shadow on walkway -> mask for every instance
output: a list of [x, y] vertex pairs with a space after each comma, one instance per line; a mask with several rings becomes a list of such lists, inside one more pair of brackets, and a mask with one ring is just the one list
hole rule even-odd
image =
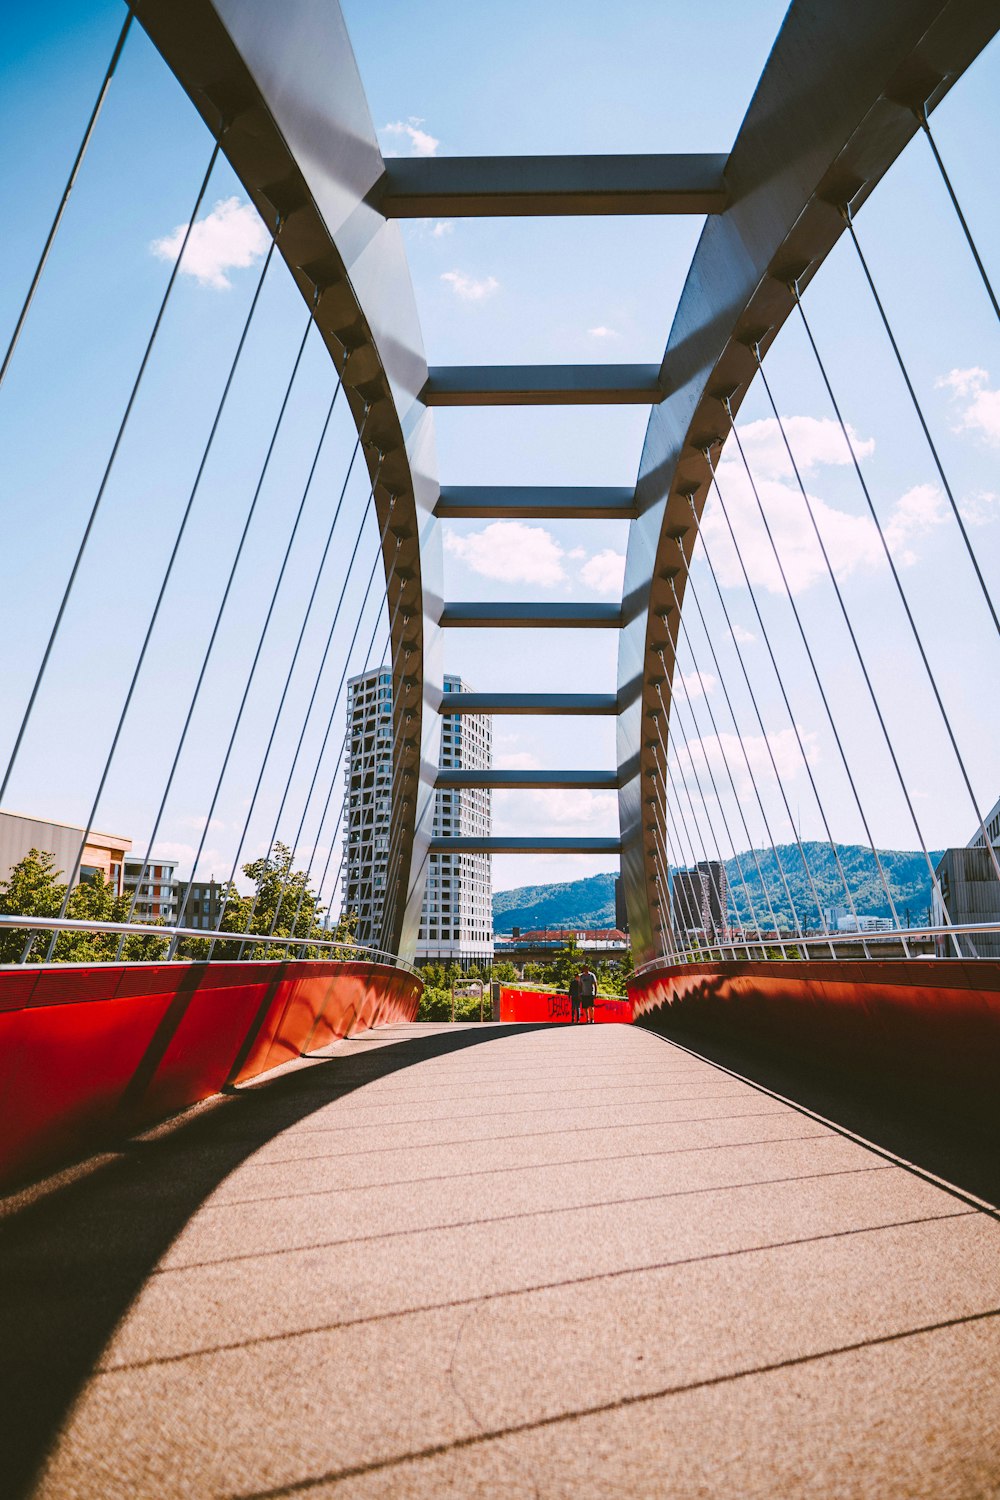
[[148, 1139], [127, 1141], [111, 1161], [21, 1207], [16, 1199], [0, 1223], [0, 1487], [11, 1498], [28, 1494], [76, 1397], [151, 1271], [202, 1204], [225, 1178], [268, 1141], [325, 1105], [374, 1081], [424, 1061], [539, 1027], [483, 1025], [382, 1042], [374, 1031], [371, 1050], [316, 1057], [271, 1082], [243, 1089]]
[[940, 1098], [916, 1098], [907, 1079], [849, 1074], [844, 1068], [806, 1060], [799, 1054], [779, 1055], [765, 1045], [755, 1046], [745, 1037], [723, 1037], [717, 1029], [664, 1023], [653, 1016], [641, 1025], [748, 1080], [776, 1093], [918, 1167], [1000, 1208], [1000, 1132], [995, 1115], [992, 1129], [981, 1120], [971, 1120], [946, 1107]]

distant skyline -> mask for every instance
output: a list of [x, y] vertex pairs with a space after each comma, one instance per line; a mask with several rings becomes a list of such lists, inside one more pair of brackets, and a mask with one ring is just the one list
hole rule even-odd
[[[0, 691], [7, 705], [23, 703], [52, 619], [36, 605], [61, 589], [211, 145], [200, 119], [135, 25], [0, 402], [4, 535], [0, 589]], [[571, 14], [514, 0], [500, 10], [441, 0], [431, 9], [347, 0], [344, 12], [385, 152], [408, 154], [728, 150], [781, 20], [781, 4], [720, 4], [709, 72], [669, 61], [703, 52], [702, 19], [688, 6], [627, 0], [613, 8], [582, 0]], [[266, 235], [232, 171], [219, 162], [160, 340], [7, 804], [11, 810], [78, 823], [85, 819], [132, 662], [126, 651], [110, 662], [106, 641], [138, 642], [266, 251]], [[437, 220], [403, 225], [430, 363], [659, 361], [701, 224], [695, 218], [623, 220]], [[1000, 646], [975, 587], [950, 513], [848, 244], [840, 243], [805, 299], [985, 812], [1000, 794]], [[990, 585], [1000, 598], [1000, 335], [922, 138], [915, 140], [859, 215], [858, 228]], [[216, 604], [221, 563], [230, 556], [307, 313], [279, 264], [269, 278], [148, 665], [97, 820], [143, 844]], [[851, 465], [799, 327], [790, 321], [766, 364], [930, 848], [967, 842], [975, 819], [877, 547]], [[5, 343], [125, 10], [119, 0], [59, 0], [11, 15], [0, 42], [0, 186], [17, 209], [0, 247], [0, 341]], [[191, 863], [233, 707], [257, 632], [262, 584], [269, 590], [334, 385], [328, 357], [312, 338], [157, 847]], [[767, 402], [755, 385], [738, 422], [849, 759], [880, 847], [917, 846]], [[442, 483], [633, 484], [648, 416], [642, 409], [506, 408], [435, 413]], [[622, 523], [449, 522], [444, 525], [446, 595], [454, 599], [617, 599], [628, 532]], [[265, 661], [199, 871], [228, 875], [281, 675], [354, 438], [341, 402], [316, 477]], [[727, 449], [718, 476], [835, 838], [860, 843], [864, 833], [737, 457]], [[519, 633], [449, 632], [446, 666], [483, 689], [613, 691], [618, 676], [614, 632]], [[1000, 201], [981, 189], [983, 163], [1000, 159], [1000, 51], [994, 42], [947, 98], [932, 123], [995, 283], [1000, 282]], [[824, 831], [740, 571], [713, 500], [704, 527], [804, 838]], [[614, 721], [495, 720], [497, 764], [612, 768], [616, 762]], [[615, 834], [618, 808], [609, 792], [495, 792], [494, 831]], [[725, 746], [733, 729], [696, 615], [684, 612], [700, 668], [682, 651], [681, 719], [695, 722], [695, 765], [723, 774], [722, 749], [706, 715], [711, 703]], [[618, 864], [599, 857], [495, 857], [494, 889], [571, 879]], [[755, 769], [767, 762], [701, 560], [692, 569]], [[266, 785], [244, 857], [262, 854], [282, 790]], [[306, 644], [315, 657], [340, 587], [331, 569]], [[342, 537], [359, 523], [368, 488], [360, 469], [348, 485]], [[294, 683], [287, 722], [302, 716], [310, 685], [304, 672]], [[792, 830], [771, 788], [766, 803], [780, 840]], [[353, 621], [361, 591], [352, 585], [343, 616]], [[371, 599], [362, 636], [374, 626], [381, 601]], [[325, 725], [309, 727], [304, 762]]]

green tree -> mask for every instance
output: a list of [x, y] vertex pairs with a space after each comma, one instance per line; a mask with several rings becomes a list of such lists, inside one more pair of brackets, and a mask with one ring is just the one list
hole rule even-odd
[[[11, 870], [6, 880], [0, 883], [0, 913], [23, 916], [58, 917], [68, 886], [59, 880], [54, 854], [33, 848]], [[66, 913], [68, 919], [104, 922], [127, 922], [131, 895], [118, 895], [115, 886], [99, 872], [76, 885], [68, 898]], [[82, 963], [111, 962], [116, 958], [120, 934], [68, 931], [57, 934], [51, 962]], [[166, 941], [150, 936], [130, 936], [124, 941], [122, 957], [125, 961], [157, 960], [166, 952]], [[31, 932], [27, 929], [13, 929], [0, 934], [0, 962], [18, 962]], [[28, 962], [46, 962], [51, 932], [35, 931]]]
[[586, 960], [574, 938], [570, 940], [564, 948], [558, 951], [545, 967], [545, 980], [560, 990], [565, 991], [573, 977]]
[[[67, 918], [105, 922], [127, 922], [132, 893], [118, 895], [115, 886], [99, 871], [74, 887], [67, 904]], [[64, 932], [58, 936], [53, 953], [53, 961], [80, 963], [104, 963], [115, 961], [121, 936], [117, 933]], [[122, 961], [155, 961], [164, 957], [168, 946], [167, 940], [150, 936], [131, 935], [126, 937], [122, 949]], [[143, 925], [163, 925], [144, 919], [139, 919]]]
[[451, 1013], [451, 994], [450, 989], [442, 986], [430, 986], [426, 984], [421, 997], [417, 1019], [421, 1021], [449, 1021]]
[[493, 964], [492, 975], [493, 981], [508, 985], [517, 983], [518, 977], [514, 964], [508, 960], [502, 960]]
[[600, 993], [624, 998], [627, 994], [628, 981], [634, 972], [634, 960], [630, 949], [626, 949], [620, 957], [606, 961], [597, 967], [598, 988]]
[[[243, 872], [253, 884], [253, 892], [244, 896], [232, 885], [221, 893], [226, 903], [220, 931], [236, 934], [247, 933], [302, 938], [304, 957], [319, 957], [324, 950], [309, 946], [308, 939], [350, 941], [353, 937], [357, 919], [352, 912], [344, 916], [332, 933], [323, 928], [321, 920], [325, 912], [306, 872], [294, 869], [292, 850], [277, 841], [270, 855], [244, 865]], [[277, 958], [283, 950], [263, 942], [248, 943], [216, 942], [213, 958], [235, 959], [241, 951], [244, 959]], [[185, 956], [201, 958], [207, 955], [210, 939], [184, 940], [182, 950]], [[300, 952], [295, 948], [287, 948], [290, 957]]]
[[[54, 869], [55, 855], [32, 848], [11, 870], [6, 880], [0, 883], [0, 911], [3, 915], [57, 917], [66, 893], [66, 885], [59, 881], [60, 872]], [[32, 931], [28, 929], [5, 929], [0, 930], [0, 963], [17, 963]], [[31, 954], [32, 960], [38, 962], [45, 952], [49, 937], [48, 933], [38, 933]]]

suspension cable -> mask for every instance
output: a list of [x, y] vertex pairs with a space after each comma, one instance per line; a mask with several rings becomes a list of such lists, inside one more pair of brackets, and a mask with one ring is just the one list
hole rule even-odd
[[215, 142], [206, 171], [200, 185], [175, 263], [172, 269], [134, 381], [87, 521], [56, 614], [0, 786], [0, 805], [4, 801], [11, 777], [63, 620], [131, 414], [162, 323], [186, 248], [221, 148], [221, 139]]
[[[689, 569], [686, 586], [695, 605], [718, 678], [759, 810], [775, 864], [791, 913], [793, 928], [801, 938], [804, 934], [778, 851], [778, 846], [771, 828], [760, 789], [753, 769], [711, 633], [699, 599], [693, 576]], [[699, 538], [750, 697], [763, 735], [763, 722], [756, 704], [748, 673], [734, 626], [712, 566], [703, 535], [699, 532]], [[681, 625], [693, 655], [690, 639], [677, 598], [676, 589], [671, 588], [680, 614]], [[775, 920], [775, 931], [780, 940], [780, 930], [768, 892], [767, 898], [771, 913]], [[772, 766], [777, 779], [777, 768], [771, 755]], [[765, 744], [770, 751], [769, 741], [764, 733]], [[767, 890], [761, 871], [762, 889]]]
[[[673, 864], [679, 870], [684, 861], [673, 861], [670, 852], [665, 800], [661, 800], [657, 780], [659, 773], [658, 761], [654, 761], [651, 777], [654, 795], [645, 799], [647, 806], [653, 810], [653, 821], [645, 827], [652, 836], [652, 851], [654, 862], [654, 880], [658, 889], [662, 883], [669, 902], [671, 894], [671, 883], [668, 872]], [[661, 911], [660, 919], [661, 937], [665, 936]], [[671, 942], [667, 945], [676, 954], [675, 945]]]
[[[670, 954], [671, 962], [679, 964], [685, 961], [686, 946], [679, 941], [675, 932], [674, 913], [672, 906], [672, 894], [670, 878], [664, 873], [664, 861], [662, 853], [662, 843], [657, 825], [657, 831], [652, 843], [652, 852], [655, 866], [653, 879], [657, 894], [656, 901], [661, 940], [661, 944]], [[665, 924], [663, 913], [665, 908], [667, 912], [667, 920]], [[666, 860], [669, 866], [669, 853]]]
[[[728, 896], [724, 902], [718, 875], [712, 872], [713, 862], [696, 809], [695, 802], [678, 758], [674, 757], [675, 765], [687, 798], [692, 821], [703, 849], [703, 863], [708, 866], [707, 875], [710, 886], [714, 886], [716, 903], [723, 929], [728, 925]], [[715, 848], [717, 864], [725, 875], [725, 866], [715, 829], [680, 719], [678, 710], [677, 728], [689, 759], [704, 813]], [[659, 711], [654, 709], [651, 714], [663, 754], [665, 771], [669, 776], [669, 762], [666, 745], [659, 724]], [[656, 689], [663, 714], [672, 730], [674, 716], [667, 708], [658, 682]]]
[[93, 134], [134, 18], [133, 3], [129, 3], [126, 17], [116, 42], [94, 105], [53, 219], [44, 245], [0, 367], [0, 386], [2, 386], [25, 324], [37, 290]]
[[926, 105], [920, 105], [914, 112], [926, 136], [938, 168], [995, 314], [1000, 321], [1000, 306], [985, 267], [930, 128]]
[[[767, 519], [756, 484], [751, 478], [751, 486], [782, 582], [851, 791], [856, 806], [875, 861], [896, 930], [901, 926], [891, 891], [827, 695], [770, 524]], [[821, 536], [813, 508], [789, 442], [787, 434], [765, 372], [759, 344], [754, 344], [754, 352], [763, 387], [775, 419], [801, 495], [850, 635], [859, 659], [861, 655], [826, 548]], [[727, 396], [725, 403], [732, 423], [732, 431], [749, 477], [750, 469], [732, 414], [731, 401]], [[910, 957], [908, 945], [903, 942], [905, 956]], [[871, 685], [862, 662], [862, 669], [871, 691]], [[852, 895], [851, 908], [857, 918]]]
[[[1000, 882], [1000, 866], [988, 834], [976, 794], [919, 629], [866, 480], [850, 440], [842, 410], [834, 394], [825, 364], [821, 356], [803, 307], [801, 299], [796, 291], [796, 299], [800, 315], [832, 406], [850, 452], [853, 466], [887, 563], [950, 742], [984, 842], [991, 855], [994, 872]], [[940, 885], [926, 849], [926, 859], [932, 871], [932, 887]], [[939, 897], [944, 911], [943, 893], [938, 890]], [[960, 949], [956, 939], [956, 947], [961, 957]]]
[[[323, 872], [317, 888], [321, 896], [325, 887], [333, 852], [342, 822], [348, 798], [345, 792], [330, 843]], [[331, 905], [342, 872], [346, 848], [346, 840], [330, 892]], [[341, 760], [346, 749], [350, 733], [350, 724], [347, 725], [341, 747]], [[383, 651], [379, 671], [384, 664], [391, 642], [391, 633]], [[334, 778], [331, 782], [329, 794], [331, 799], [336, 782]], [[401, 594], [397, 604], [397, 611], [402, 598]], [[404, 620], [409, 618], [404, 615]]]
[[[243, 716], [291, 555], [341, 386], [339, 376], [328, 408], [306, 481], [294, 519], [245, 683], [231, 732], [230, 749]], [[152, 856], [152, 851], [173, 783], [194, 705], [197, 700], [197, 693], [190, 709], [161, 798], [149, 839], [139, 883], [140, 885]], [[139, 890], [138, 884], [128, 919], [131, 920]]]
[[[690, 935], [702, 931], [701, 912], [695, 912], [692, 905], [693, 895], [688, 882], [683, 879], [684, 865], [695, 871], [697, 861], [674, 787], [674, 810], [672, 813], [668, 802], [664, 799], [663, 812], [664, 842], [666, 846], [666, 855], [669, 862], [670, 842], [680, 857], [673, 871], [673, 891], [675, 899], [679, 896], [687, 909], [686, 942], [685, 947], [689, 960], [707, 955], [694, 945], [697, 940]], [[684, 843], [679, 832], [682, 824], [687, 839], [690, 858], [685, 856]], [[678, 875], [682, 876], [678, 890]], [[677, 820], [680, 813], [680, 826]]]
[[855, 229], [849, 205], [845, 205], [842, 212], [857, 255], [918, 420], [962, 538], [996, 631], [1000, 636], [1000, 621], [957, 503], [910, 376], [873, 279]]
[[[390, 523], [395, 497], [391, 495], [386, 522], [380, 537], [372, 570], [345, 659], [339, 682], [331, 701], [331, 710], [316, 760], [291, 849], [293, 862], [302, 835], [323, 759], [333, 727], [342, 693], [350, 667], [350, 661], [360, 630], [362, 619], [371, 595], [371, 590], [383, 552], [383, 547]], [[276, 929], [292, 873], [290, 864], [288, 876], [281, 889], [270, 928], [272, 934]], [[379, 605], [379, 615], [388, 589], [389, 579], [393, 576], [402, 540], [397, 536], [392, 568], [386, 578], [385, 593]]]
[[[662, 814], [664, 831], [666, 832], [670, 813], [668, 793], [672, 790], [674, 799], [674, 811], [672, 820], [674, 825], [674, 842], [682, 856], [690, 873], [699, 875], [697, 846], [691, 832], [671, 774], [666, 752], [657, 725], [657, 738], [659, 742], [651, 745], [659, 780], [663, 788], [663, 797], [659, 810]], [[687, 843], [687, 853], [685, 856], [684, 843], [678, 833], [678, 817]], [[653, 778], [654, 806], [659, 795], [659, 787]], [[693, 928], [700, 931], [705, 930], [705, 924], [699, 921], [692, 923]], [[659, 758], [662, 752], [663, 764], [661, 768]], [[674, 870], [675, 884], [678, 872]], [[705, 915], [700, 911], [699, 916]]]
[[273, 719], [263, 755], [226, 886], [218, 920], [220, 928], [230, 901], [242, 853], [262, 786], [265, 773], [276, 738], [278, 729], [331, 546], [347, 489], [357, 456], [361, 448], [370, 407], [366, 403], [361, 425], [343, 481], [322, 552], [317, 566], [296, 642]]
[[[290, 793], [293, 780], [323, 676], [348, 586], [354, 567], [368, 515], [368, 507], [374, 495], [384, 456], [380, 452], [378, 466], [365, 504], [351, 554], [344, 577], [344, 584], [336, 606], [314, 681], [270, 838], [265, 859], [270, 859], [274, 849], [282, 816]], [[245, 931], [249, 932], [259, 899], [259, 890], [254, 896]], [[375, 571], [374, 566], [367, 586], [369, 590]], [[362, 612], [369, 595], [366, 591]], [[379, 552], [383, 543], [380, 539]]]
[[[707, 461], [720, 505], [750, 596], [758, 622], [789, 716], [798, 748], [815, 796], [829, 841], [833, 844], [832, 836], [811, 771], [797, 724], [784, 688], [783, 682], [756, 597], [752, 588], [719, 487], [717, 474], [709, 452]], [[754, 706], [769, 753], [783, 803], [792, 829], [823, 933], [829, 937], [829, 931], [817, 890], [791, 810], [754, 694]], [[846, 879], [837, 855], [842, 881], [850, 903], [851, 900]], [[708, 559], [703, 532], [700, 531], [702, 546]], [[832, 941], [829, 946], [831, 959], [836, 956]], [[718, 580], [712, 570], [718, 588]]]
[[[725, 766], [734, 802], [740, 817], [750, 853], [756, 867], [763, 897], [767, 903], [773, 929], [780, 945], [783, 958], [787, 956], [780, 937], [780, 930], [753, 843], [724, 745], [710, 701], [708, 689], [704, 687], [705, 680], [698, 663], [683, 616], [672, 577], [669, 581], [678, 621], [678, 629], [673, 640], [675, 659], [679, 655], [680, 633], [683, 629], [685, 643], [695, 671], [703, 687], [703, 695], [713, 733]], [[738, 856], [737, 863], [747, 896], [750, 913], [760, 938], [760, 926]], [[695, 731], [701, 739], [701, 732], [693, 702], [680, 673]], [[706, 760], [717, 800], [722, 809], [722, 801], [717, 789], [710, 762], [706, 753]], [[661, 617], [669, 638], [670, 632], [668, 616], [665, 612]], [[730, 843], [735, 847], [727, 822], [726, 827]]]
[[[757, 931], [758, 941], [760, 937], [760, 928], [751, 894], [745, 878], [725, 810], [710, 762], [699, 734], [697, 720], [693, 706], [693, 701], [682, 671], [678, 668], [675, 675], [679, 679], [691, 719], [693, 731], [701, 748], [711, 786], [723, 823], [725, 834], [731, 846], [748, 905], [751, 920]], [[706, 800], [691, 748], [675, 693], [671, 688], [670, 707], [670, 718], [672, 723], [674, 710], [676, 706], [678, 727], [699, 794], [708, 816]], [[668, 618], [665, 613], [661, 617], [677, 661], [678, 642], [671, 635]], [[659, 684], [655, 685], [662, 708], [667, 711]], [[665, 652], [658, 652], [663, 669], [666, 674]], [[707, 691], [701, 678], [703, 691], [707, 697]]]
[[[379, 926], [380, 942], [387, 941], [395, 924], [401, 878], [398, 862], [406, 827], [406, 811], [410, 803], [410, 798], [401, 781], [398, 793], [398, 814], [394, 827], [391, 827], [386, 856], [386, 883]], [[390, 793], [390, 825], [397, 796], [395, 784]], [[403, 709], [403, 729], [412, 721], [412, 710]], [[424, 865], [429, 858], [429, 849], [418, 871], [418, 876], [423, 873]], [[407, 780], [410, 774], [406, 772], [401, 780]]]
[[[73, 889], [78, 877], [103, 794], [172, 575], [201, 484], [205, 469], [257, 309], [275, 246], [273, 239], [262, 268], [229, 370], [195, 477], [179, 522], [175, 537], [132, 674], [90, 810], [59, 914], [60, 919], [65, 917]], [[145, 860], [128, 915], [131, 922], [147, 865]], [[58, 935], [53, 931], [46, 958], [51, 961]], [[121, 954], [125, 940], [124, 933], [119, 940], [117, 956]]]
[[[985, 826], [931, 669], [867, 482], [863, 473], [840, 406], [834, 394], [825, 363], [821, 356], [805, 311], [797, 282], [791, 288], [803, 327], [842, 434], [871, 519], [875, 527], [898, 594], [907, 617], [948, 732], [951, 738], [967, 788], [971, 795], [977, 822], [985, 835]], [[879, 702], [825, 549], [820, 543], [871, 699], [905, 801], [918, 837], [931, 880], [947, 925], [952, 924], [929, 849]], [[956, 956], [961, 957], [960, 945], [955, 938]], [[995, 872], [1000, 880], [1000, 868]]]
[[[347, 730], [344, 736], [336, 759], [327, 794], [316, 830], [316, 836], [305, 873], [307, 883], [319, 848], [319, 843], [341, 767], [347, 742]], [[362, 676], [368, 671], [371, 655], [378, 633], [381, 620], [381, 604], [361, 671]], [[299, 897], [299, 902], [291, 924], [290, 932], [294, 933], [304, 899], [306, 886], [304, 884]], [[389, 624], [389, 641], [391, 641], [392, 633], [402, 600], [402, 590], [397, 599]], [[389, 583], [395, 571], [401, 539], [397, 537], [397, 549], [391, 570], [387, 578], [385, 594], [382, 603], [386, 602]], [[322, 882], [317, 889], [317, 897], [321, 898]], [[336, 838], [336, 831], [332, 837]]]
[[[191, 706], [182, 731], [182, 744], [188, 730], [201, 690], [262, 491], [313, 323], [313, 311], [311, 307], [287, 384], [252, 498], [235, 552], [204, 655], [192, 698]], [[222, 782], [223, 767], [205, 820], [192, 866], [192, 872], [180, 903], [180, 914], [186, 910], [197, 871], [197, 866], [205, 844]], [[172, 958], [176, 950], [176, 939], [171, 945], [168, 956]], [[233, 744], [231, 739], [226, 761]]]

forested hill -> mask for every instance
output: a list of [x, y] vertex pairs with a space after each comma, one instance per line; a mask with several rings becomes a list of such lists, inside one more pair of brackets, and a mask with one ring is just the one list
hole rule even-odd
[[[769, 849], [741, 855], [726, 862], [730, 891], [730, 906], [740, 918], [750, 919], [745, 884], [762, 925], [770, 923], [770, 912], [762, 894], [758, 863], [779, 924], [791, 926], [792, 916], [784, 888], [786, 883], [800, 921], [809, 926], [820, 925], [816, 904], [797, 844], [778, 845], [776, 852], [784, 878], [783, 884], [774, 853]], [[879, 857], [899, 918], [905, 925], [908, 913], [912, 925], [924, 924], [931, 901], [931, 878], [923, 852], [879, 850]], [[888, 917], [892, 914], [875, 857], [868, 846], [837, 845], [837, 851], [857, 913]], [[843, 882], [832, 845], [820, 842], [804, 842], [802, 848], [821, 906], [847, 906]], [[936, 866], [942, 851], [931, 851], [930, 860]]]
[[[605, 873], [570, 882], [518, 888], [493, 894], [494, 928], [508, 933], [515, 924], [521, 928], [605, 928], [614, 926], [614, 874]], [[796, 843], [777, 847], [784, 884], [771, 849], [744, 853], [727, 862], [731, 910], [743, 921], [750, 918], [744, 881], [762, 925], [770, 925], [770, 910], [762, 894], [758, 863], [779, 925], [793, 926], [785, 883], [800, 921], [809, 926], [819, 926], [816, 906]], [[931, 880], [922, 852], [879, 850], [879, 856], [901, 921], [919, 925], [925, 921], [931, 898]], [[872, 849], [856, 845], [839, 845], [838, 852], [858, 913], [890, 917], [891, 912]], [[844, 888], [831, 845], [819, 842], [804, 842], [803, 851], [822, 906], [847, 906]], [[931, 851], [931, 861], [936, 865], [941, 851]]]
[[524, 887], [493, 893], [493, 918], [495, 931], [509, 932], [514, 925], [524, 929], [578, 927], [582, 929], [614, 927], [614, 874], [603, 873], [566, 883]]

